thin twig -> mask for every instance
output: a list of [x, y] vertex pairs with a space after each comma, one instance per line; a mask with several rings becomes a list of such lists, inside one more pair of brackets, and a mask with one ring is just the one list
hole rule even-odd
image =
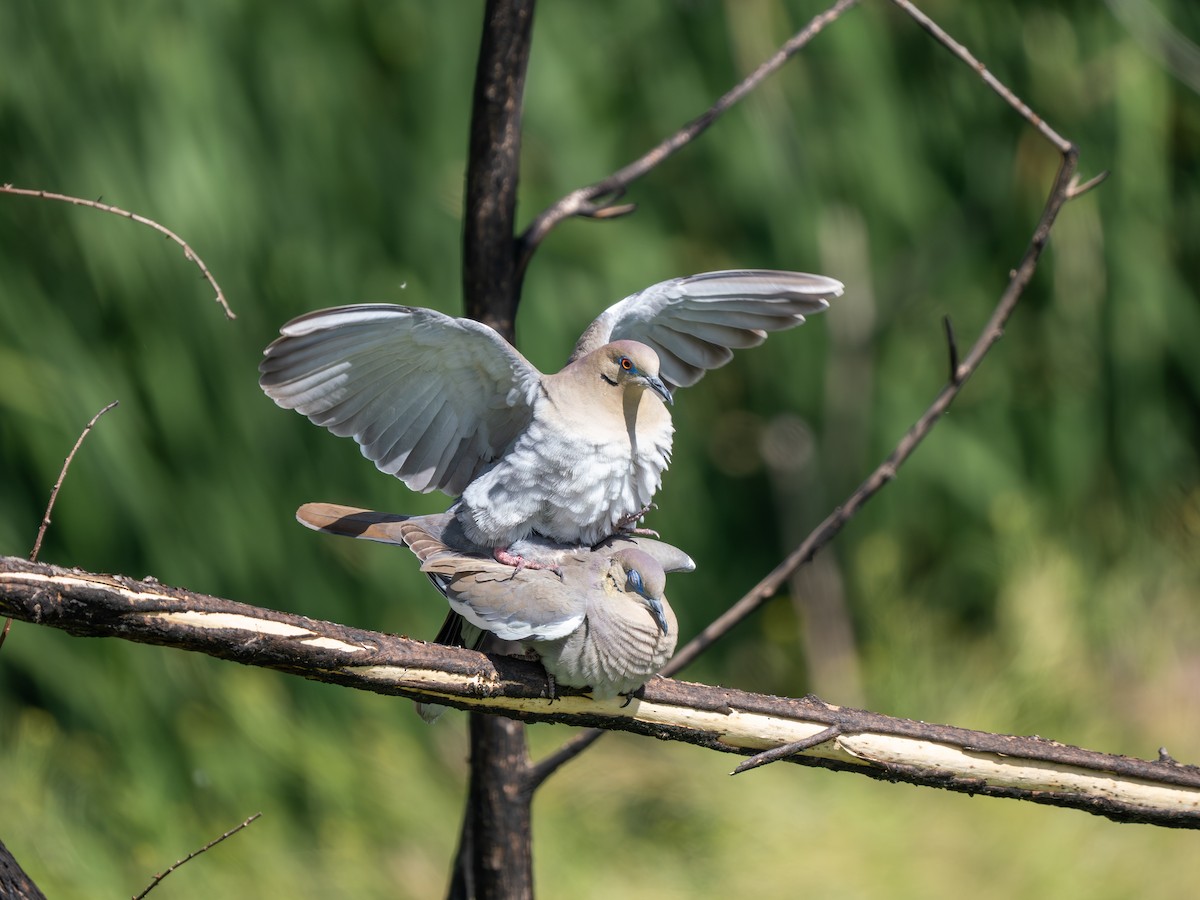
[[113, 401], [95, 414], [83, 429], [61, 467], [59, 475], [52, 489], [36, 538], [33, 548], [28, 558], [32, 561], [36, 561], [46, 532], [51, 522], [51, 514], [69, 467], [85, 438], [95, 425], [101, 416], [119, 405], [119, 401]]
[[1106, 180], [1110, 174], [1110, 170], [1104, 170], [1084, 183], [1080, 184], [1074, 181], [1070, 187], [1068, 199], [1074, 199], [1085, 194]]
[[1061, 136], [994, 75], [975, 56], [908, 0], [892, 0], [938, 42], [976, 72], [987, 85], [1036, 129], [1064, 155], [1073, 151], [1073, 145]]
[[837, 737], [843, 733], [839, 725], [835, 724], [806, 738], [782, 745], [760, 753], [748, 758], [736, 767], [730, 775], [736, 775], [772, 762], [788, 758], [806, 750], [811, 749]]
[[[40, 525], [38, 530], [33, 548], [28, 558], [32, 562], [36, 562], [46, 532], [51, 522], [51, 513], [59, 491], [67, 473], [68, 468], [86, 436], [94, 426], [100, 417], [113, 408], [118, 405], [118, 401], [114, 401], [94, 415], [84, 428], [64, 462], [57, 479], [53, 487]], [[11, 629], [12, 619], [7, 617], [0, 633], [0, 648], [2, 648]]]
[[528, 768], [526, 774], [527, 790], [534, 791], [563, 765], [580, 754], [605, 733], [604, 729], [594, 728], [587, 728], [575, 734], [561, 745], [558, 749], [539, 760]]
[[135, 896], [132, 900], [141, 900], [166, 877], [181, 866], [197, 856], [207, 851], [239, 831], [245, 828], [262, 815], [261, 811], [252, 815], [233, 828], [209, 842], [202, 847], [179, 860], [162, 872], [154, 876], [153, 880], [142, 892]]
[[721, 97], [704, 113], [661, 142], [641, 157], [600, 181], [569, 193], [538, 215], [519, 238], [517, 250], [517, 272], [523, 274], [534, 252], [550, 231], [567, 218], [578, 216], [602, 219], [633, 212], [629, 204], [603, 215], [595, 201], [603, 199], [610, 201], [621, 195], [630, 183], [645, 175], [694, 140], [730, 108], [746, 96], [802, 49], [818, 34], [855, 4], [858, 0], [838, 0], [830, 8], [815, 17], [751, 74]]
[[228, 319], [235, 319], [236, 315], [232, 311], [221, 288], [207, 266], [190, 245], [172, 230], [146, 217], [97, 200], [92, 200], [41, 190], [18, 188], [6, 183], [0, 186], [0, 193], [5, 193], [54, 200], [99, 210], [121, 216], [154, 229], [178, 245], [184, 252], [185, 258], [193, 262], [200, 270], [203, 277], [215, 292], [217, 301], [223, 309]]

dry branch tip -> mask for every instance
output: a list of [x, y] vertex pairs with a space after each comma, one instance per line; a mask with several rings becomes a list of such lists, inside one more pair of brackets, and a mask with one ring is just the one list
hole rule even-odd
[[157, 231], [182, 249], [186, 258], [199, 268], [204, 279], [214, 291], [216, 301], [222, 307], [227, 319], [237, 319], [226, 299], [224, 292], [206, 265], [185, 240], [173, 231], [157, 222], [146, 217], [103, 202], [99, 199], [91, 200], [44, 190], [16, 188], [10, 183], [4, 183], [0, 188], [0, 193], [6, 193], [59, 201], [90, 208], [124, 217]]
[[252, 822], [261, 817], [263, 813], [259, 812], [250, 816], [239, 824], [173, 864], [162, 872], [154, 876], [153, 880], [142, 892], [135, 896], [132, 900], [142, 900], [168, 875], [192, 859], [202, 854], [239, 831], [249, 826]]

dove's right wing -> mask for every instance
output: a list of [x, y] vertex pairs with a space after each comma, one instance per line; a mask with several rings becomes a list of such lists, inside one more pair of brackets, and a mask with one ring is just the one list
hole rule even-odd
[[773, 270], [731, 270], [705, 273], [659, 283], [622, 300], [605, 310], [586, 330], [573, 351], [571, 361], [616, 340], [636, 340], [653, 348], [660, 358], [660, 377], [671, 387], [691, 386], [708, 370], [722, 366], [732, 358], [733, 350], [761, 345], [769, 332], [793, 327], [803, 323], [806, 316], [828, 309], [828, 299], [842, 294], [843, 283], [821, 275]]
[[294, 319], [281, 328], [281, 337], [266, 348], [260, 368], [260, 387], [281, 407], [294, 409], [340, 436], [353, 436], [365, 456], [384, 472], [400, 478], [411, 489], [424, 492], [438, 489], [455, 496], [527, 426], [540, 385], [540, 373], [495, 331], [472, 320], [449, 317], [432, 310], [383, 304], [365, 304], [318, 311]]

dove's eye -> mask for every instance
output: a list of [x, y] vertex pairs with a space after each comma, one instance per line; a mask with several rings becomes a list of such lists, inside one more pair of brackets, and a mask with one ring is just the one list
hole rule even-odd
[[634, 367], [632, 361], [628, 357], [622, 356], [619, 361], [621, 368], [626, 371], [631, 371]]
[[639, 572], [636, 570], [629, 570], [628, 575], [628, 582], [635, 592], [640, 593], [643, 591], [643, 582]]

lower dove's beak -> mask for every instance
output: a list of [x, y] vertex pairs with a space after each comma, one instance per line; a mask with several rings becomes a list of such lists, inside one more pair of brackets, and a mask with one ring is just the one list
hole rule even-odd
[[655, 598], [649, 597], [645, 597], [649, 609], [661, 633], [665, 635], [669, 633], [669, 624], [667, 621], [661, 601]]

